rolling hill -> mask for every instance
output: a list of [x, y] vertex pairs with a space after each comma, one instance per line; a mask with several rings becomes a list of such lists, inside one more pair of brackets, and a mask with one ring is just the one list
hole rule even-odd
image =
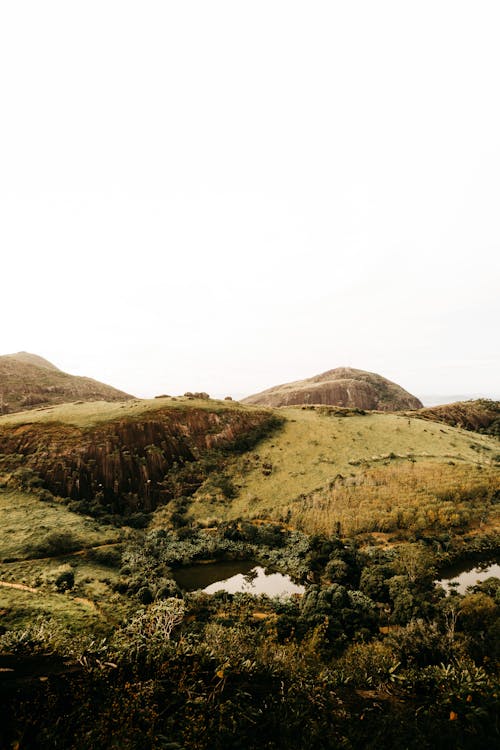
[[76, 376], [63, 372], [50, 362], [39, 356], [25, 352], [0, 356], [0, 414], [4, 414], [73, 401], [94, 401], [98, 400], [113, 401], [121, 401], [133, 398], [131, 395], [87, 377]]
[[340, 367], [301, 381], [292, 382], [276, 386], [243, 399], [243, 403], [273, 407], [290, 406], [306, 404], [333, 405], [366, 410], [395, 411], [406, 409], [417, 409], [422, 407], [422, 403], [415, 397], [396, 384], [377, 374], [351, 368]]

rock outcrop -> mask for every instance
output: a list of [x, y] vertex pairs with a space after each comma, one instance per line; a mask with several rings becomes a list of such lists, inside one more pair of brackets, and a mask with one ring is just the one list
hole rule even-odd
[[394, 411], [421, 408], [422, 404], [418, 399], [398, 385], [377, 374], [351, 368], [340, 367], [305, 380], [280, 385], [243, 399], [243, 403], [274, 407], [310, 404], [330, 405], [367, 410]]
[[[249, 447], [278, 423], [275, 416], [265, 411], [245, 409], [202, 409], [193, 408], [166, 408], [144, 414], [138, 418], [128, 418], [102, 422], [87, 428], [56, 422], [36, 422], [0, 426], [0, 453], [7, 457], [22, 456], [24, 465], [42, 479], [44, 487], [56, 495], [77, 500], [94, 500], [118, 513], [124, 510], [149, 510], [177, 495], [189, 494], [189, 485], [196, 489], [197, 474], [196, 465], [211, 449], [232, 450]], [[181, 468], [194, 467], [189, 477], [185, 470], [178, 487], [174, 481]]]

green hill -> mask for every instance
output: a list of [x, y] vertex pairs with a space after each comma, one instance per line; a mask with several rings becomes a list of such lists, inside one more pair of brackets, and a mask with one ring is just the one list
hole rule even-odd
[[[336, 522], [341, 521], [346, 533], [373, 530], [397, 529], [403, 512], [406, 527], [415, 525], [421, 507], [433, 496], [440, 503], [439, 494], [451, 485], [461, 489], [457, 496], [466, 498], [468, 489], [473, 496], [478, 484], [487, 486], [485, 497], [500, 488], [500, 454], [498, 441], [491, 437], [417, 418], [393, 414], [369, 413], [362, 415], [352, 411], [325, 407], [280, 409], [279, 414], [284, 420], [284, 428], [259, 443], [258, 447], [235, 460], [228, 471], [228, 477], [237, 490], [230, 502], [211, 488], [209, 482], [197, 492], [192, 509], [195, 518], [226, 519], [244, 517], [280, 520], [308, 531], [334, 532]], [[387, 502], [381, 504], [369, 487], [387, 485]], [[431, 515], [417, 520], [420, 529], [435, 525], [436, 521]], [[470, 521], [477, 521], [477, 514], [471, 511]], [[449, 521], [448, 516], [441, 521], [444, 527]]]

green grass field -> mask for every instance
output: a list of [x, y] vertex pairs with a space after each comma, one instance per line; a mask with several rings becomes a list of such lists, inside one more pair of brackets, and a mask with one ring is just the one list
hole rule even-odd
[[[117, 577], [116, 569], [99, 561], [99, 556], [104, 559], [105, 551], [114, 548], [124, 534], [121, 530], [108, 526], [101, 526], [94, 520], [71, 512], [61, 503], [40, 500], [37, 494], [1, 489], [0, 497], [0, 583], [14, 584], [20, 588], [0, 584], [0, 623], [3, 627], [26, 626], [38, 616], [52, 616], [63, 624], [77, 629], [108, 620], [117, 616], [123, 608], [120, 596], [113, 598], [112, 583]], [[74, 585], [71, 590], [63, 593], [57, 590], [55, 583], [59, 574], [70, 569], [74, 576]], [[36, 591], [23, 590], [22, 586]]]
[[[228, 475], [238, 489], [236, 497], [229, 500], [210, 491], [210, 485], [200, 488], [191, 507], [192, 515], [198, 519], [216, 518], [261, 517], [278, 518], [289, 511], [291, 503], [297, 509], [302, 499], [327, 487], [340, 475], [345, 478], [361, 477], [368, 469], [392, 467], [396, 465], [417, 465], [433, 463], [469, 467], [481, 466], [492, 472], [499, 482], [500, 472], [495, 461], [499, 455], [499, 443], [493, 438], [440, 424], [393, 414], [372, 413], [350, 416], [328, 416], [320, 410], [289, 408], [279, 410], [280, 415], [286, 417], [285, 425], [279, 432], [261, 442], [256, 449], [237, 458], [229, 468]], [[439, 484], [440, 480], [437, 473], [434, 480]]]
[[120, 402], [93, 401], [89, 402], [76, 402], [57, 405], [8, 414], [0, 417], [0, 426], [58, 422], [75, 425], [81, 427], [88, 427], [103, 422], [126, 418], [136, 419], [160, 409], [168, 408], [175, 409], [203, 409], [217, 412], [221, 409], [239, 409], [264, 411], [258, 407], [245, 407], [237, 402], [229, 401], [220, 401], [212, 399], [194, 399], [183, 397], [163, 397], [151, 399], [136, 399]]

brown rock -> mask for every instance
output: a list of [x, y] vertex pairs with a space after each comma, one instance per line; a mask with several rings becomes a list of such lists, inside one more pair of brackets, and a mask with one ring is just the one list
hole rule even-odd
[[417, 409], [422, 407], [422, 403], [415, 397], [396, 384], [377, 374], [351, 368], [340, 367], [305, 380], [280, 385], [243, 399], [244, 403], [276, 407], [308, 404], [313, 405], [331, 405], [368, 410], [395, 411], [405, 409]]

